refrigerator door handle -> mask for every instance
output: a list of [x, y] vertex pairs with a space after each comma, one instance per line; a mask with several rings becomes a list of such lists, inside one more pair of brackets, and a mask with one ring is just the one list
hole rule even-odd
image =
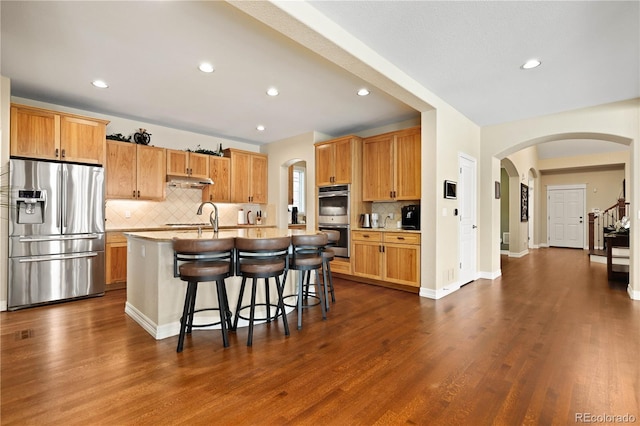
[[57, 255], [43, 256], [24, 258], [18, 259], [19, 263], [28, 263], [45, 261], [60, 260], [65, 260], [83, 258], [94, 257], [98, 255], [98, 253], [94, 252], [88, 253], [75, 254], [61, 255]]
[[84, 234], [82, 235], [72, 235], [50, 236], [43, 236], [25, 237], [21, 237], [17, 240], [20, 242], [46, 242], [68, 240], [76, 240], [91, 239], [95, 239], [99, 238], [99, 234]]
[[67, 215], [67, 200], [68, 196], [67, 192], [68, 182], [68, 172], [67, 168], [64, 164], [62, 167], [62, 176], [61, 189], [62, 187], [61, 194], [61, 204], [62, 208], [61, 215], [61, 220], [62, 234], [66, 233], [67, 223], [66, 217]]

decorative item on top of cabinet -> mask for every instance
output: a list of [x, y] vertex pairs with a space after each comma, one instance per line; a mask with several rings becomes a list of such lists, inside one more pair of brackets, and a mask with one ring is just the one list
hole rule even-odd
[[127, 278], [127, 239], [121, 232], [107, 232], [106, 239], [105, 257], [106, 289], [111, 290], [125, 287]]
[[267, 155], [258, 153], [228, 148], [224, 150], [225, 157], [230, 157], [231, 179], [231, 203], [250, 203], [267, 204], [267, 191], [268, 159]]
[[354, 139], [360, 139], [355, 136], [348, 136], [315, 144], [316, 166], [316, 186], [322, 186], [336, 184], [343, 184], [352, 183], [352, 158], [354, 155]]
[[202, 201], [223, 202], [230, 202], [231, 191], [230, 189], [231, 183], [230, 162], [230, 158], [210, 155], [209, 158], [209, 177], [213, 180], [213, 185], [206, 185], [203, 190]]
[[15, 156], [95, 164], [105, 164], [105, 154], [106, 126], [109, 121], [43, 109], [24, 105], [11, 104], [10, 156]]
[[126, 199], [162, 201], [165, 197], [166, 163], [165, 149], [143, 145], [112, 141], [107, 141], [107, 158], [105, 167], [106, 177], [106, 199]]
[[363, 139], [363, 201], [373, 201], [419, 200], [421, 196], [421, 127], [415, 127]]
[[167, 165], [166, 163], [167, 175], [189, 177], [201, 178], [205, 179], [209, 177], [209, 171], [210, 167], [209, 160], [209, 155], [186, 151], [167, 149], [166, 152]]
[[420, 233], [397, 232], [363, 231], [352, 231], [352, 263], [354, 275], [375, 280], [414, 287], [420, 287], [420, 241], [421, 237]]

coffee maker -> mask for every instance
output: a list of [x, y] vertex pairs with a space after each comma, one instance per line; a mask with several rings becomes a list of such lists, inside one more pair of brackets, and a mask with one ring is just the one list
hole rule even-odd
[[401, 219], [402, 229], [407, 230], [420, 230], [420, 205], [408, 205], [401, 208], [401, 213], [402, 217]]

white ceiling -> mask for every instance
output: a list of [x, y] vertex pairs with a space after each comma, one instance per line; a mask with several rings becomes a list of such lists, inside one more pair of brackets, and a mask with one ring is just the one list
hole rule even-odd
[[[12, 80], [12, 95], [258, 144], [271, 142], [315, 130], [333, 137], [419, 116], [415, 110], [224, 2], [13, 2], [1, 1], [1, 73]], [[640, 2], [587, 1], [565, 2], [484, 2], [310, 1], [311, 5], [479, 125], [490, 125], [567, 110], [640, 97]], [[524, 72], [518, 67], [532, 56], [541, 59], [542, 67]], [[217, 68], [213, 74], [202, 74], [196, 69], [199, 61], [210, 60]], [[99, 91], [88, 83], [98, 77], [110, 83], [109, 89]], [[281, 94], [273, 99], [264, 94], [269, 86], [277, 86]], [[367, 97], [355, 96], [357, 88], [368, 86], [373, 93]], [[256, 130], [257, 123], [267, 126], [263, 133]]]

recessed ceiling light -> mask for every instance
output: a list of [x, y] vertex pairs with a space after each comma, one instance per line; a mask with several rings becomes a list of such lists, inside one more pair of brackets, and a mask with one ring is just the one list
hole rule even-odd
[[214, 72], [215, 69], [213, 65], [209, 63], [201, 63], [198, 68], [199, 68], [199, 70], [206, 73], [210, 73]]
[[521, 66], [522, 69], [532, 69], [537, 67], [541, 65], [541, 61], [540, 61], [537, 59], [530, 59]]
[[107, 88], [109, 87], [107, 83], [102, 80], [93, 80], [91, 84], [96, 87], [99, 88]]
[[365, 88], [362, 88], [358, 90], [357, 94], [360, 96], [366, 96], [370, 94], [370, 92], [369, 90]]
[[280, 93], [279, 92], [275, 87], [272, 87], [268, 89], [266, 93], [270, 96], [276, 96]]
[[265, 126], [261, 125], [259, 125], [255, 128], [259, 131], [263, 131], [265, 130]]

